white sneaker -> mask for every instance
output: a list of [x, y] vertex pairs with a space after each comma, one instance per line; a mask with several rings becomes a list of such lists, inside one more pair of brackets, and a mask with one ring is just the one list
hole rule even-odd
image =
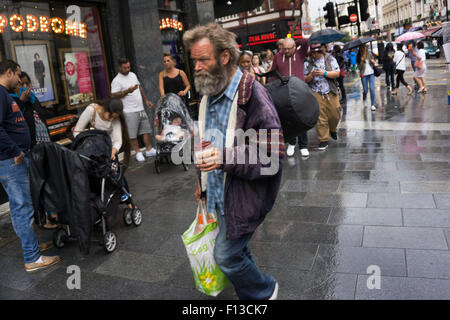
[[306, 148], [302, 148], [304, 149], [300, 149], [301, 156], [304, 157], [309, 157], [310, 153], [309, 155], [309, 150]]
[[292, 145], [288, 144], [287, 152], [287, 156], [290, 157], [294, 155], [295, 151], [295, 145]]
[[375, 105], [372, 105], [371, 108], [372, 111], [375, 111], [376, 109]]
[[145, 160], [145, 158], [142, 152], [138, 152], [136, 155], [136, 160], [139, 162], [144, 162]]
[[278, 293], [279, 287], [278, 282], [276, 282], [275, 285], [274, 291], [272, 295], [269, 299], [270, 300], [277, 300]]
[[146, 151], [145, 154], [146, 157], [152, 157], [156, 156], [156, 151], [153, 147], [150, 151]]

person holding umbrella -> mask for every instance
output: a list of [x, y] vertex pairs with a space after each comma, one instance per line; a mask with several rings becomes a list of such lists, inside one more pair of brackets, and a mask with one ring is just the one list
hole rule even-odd
[[375, 101], [375, 81], [374, 68], [376, 63], [372, 55], [367, 48], [366, 44], [360, 44], [359, 51], [357, 57], [357, 61], [360, 72], [361, 81], [363, 86], [363, 101], [365, 105], [365, 103], [368, 92], [370, 88], [371, 106], [371, 110], [374, 111], [376, 110]]

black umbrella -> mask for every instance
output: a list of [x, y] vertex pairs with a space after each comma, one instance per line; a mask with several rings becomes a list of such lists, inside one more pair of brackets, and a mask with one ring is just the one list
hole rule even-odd
[[324, 44], [329, 43], [337, 41], [345, 37], [345, 34], [337, 30], [331, 29], [325, 29], [323, 30], [317, 31], [311, 34], [310, 38], [309, 39], [310, 43], [321, 43], [319, 44], [326, 43]]
[[364, 38], [359, 38], [349, 42], [344, 45], [343, 50], [344, 51], [352, 49], [358, 47], [362, 44], [364, 44], [372, 41], [376, 41], [377, 40], [372, 37], [362, 37]]

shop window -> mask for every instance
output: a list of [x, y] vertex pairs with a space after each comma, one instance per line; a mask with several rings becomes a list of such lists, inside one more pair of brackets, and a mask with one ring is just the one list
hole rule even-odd
[[47, 2], [34, 2], [2, 1], [0, 8], [0, 49], [1, 57], [15, 60], [21, 65], [21, 69], [29, 75], [31, 79], [32, 91], [40, 102], [42, 106], [46, 107], [55, 114], [55, 118], [48, 121], [51, 136], [56, 140], [65, 132], [65, 127], [70, 119], [70, 114], [81, 113], [82, 108], [95, 101], [109, 97], [110, 88], [100, 18], [98, 8], [94, 6], [86, 6]]

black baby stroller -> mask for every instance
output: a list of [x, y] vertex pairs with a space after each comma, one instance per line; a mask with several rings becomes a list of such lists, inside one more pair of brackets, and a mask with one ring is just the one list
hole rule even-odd
[[[117, 237], [110, 227], [116, 222], [119, 204], [123, 202], [132, 206], [124, 211], [124, 220], [127, 225], [134, 224], [138, 227], [142, 222], [142, 213], [135, 205], [129, 191], [125, 186], [123, 174], [125, 166], [120, 164], [116, 157], [115, 161], [111, 160], [112, 145], [109, 136], [106, 132], [97, 130], [89, 130], [78, 135], [72, 144], [72, 150], [61, 147], [53, 143], [39, 145], [33, 149], [31, 171], [35, 186], [32, 185], [32, 190], [42, 190], [38, 192], [33, 192], [33, 199], [34, 203], [42, 201], [46, 211], [58, 212], [60, 227], [54, 232], [53, 241], [56, 247], [61, 248], [69, 241], [79, 241], [81, 251], [85, 254], [89, 254], [89, 247], [93, 226], [101, 229], [101, 240], [91, 240], [95, 242], [99, 242], [107, 253], [113, 252], [117, 246]], [[121, 199], [126, 194], [126, 200]]]
[[168, 163], [174, 163], [173, 159], [176, 158], [178, 159], [177, 163], [182, 164], [185, 171], [188, 171], [188, 165], [191, 161], [191, 153], [184, 155], [184, 151], [186, 143], [191, 142], [191, 138], [194, 128], [194, 123], [182, 98], [173, 93], [169, 93], [159, 101], [156, 112], [156, 117], [155, 128], [157, 128], [156, 142], [155, 172], [160, 174], [160, 166], [164, 159]]

